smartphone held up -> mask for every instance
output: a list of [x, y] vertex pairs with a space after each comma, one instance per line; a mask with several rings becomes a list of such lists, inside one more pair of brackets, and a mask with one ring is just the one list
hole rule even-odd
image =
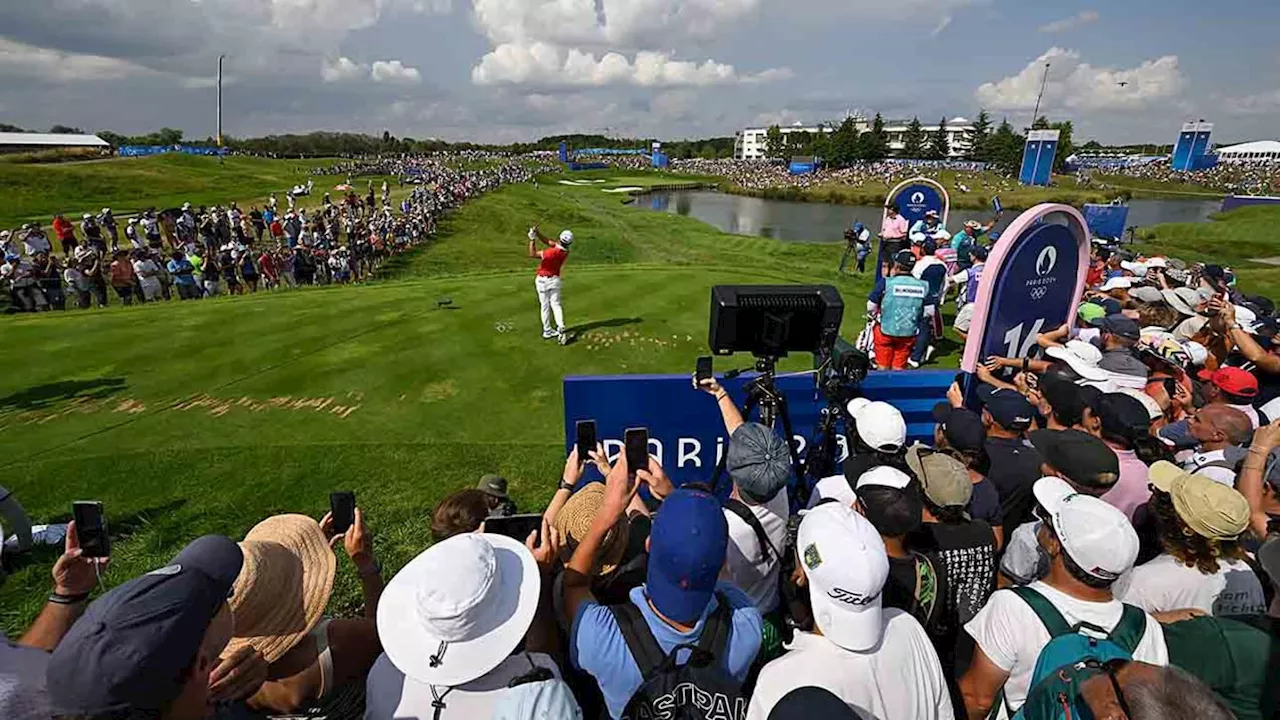
[[356, 504], [354, 491], [341, 491], [330, 493], [330, 511], [332, 522], [332, 531], [337, 534], [345, 533], [354, 524]]
[[75, 501], [73, 505], [73, 517], [83, 558], [101, 558], [110, 556], [110, 540], [102, 502], [97, 501]]

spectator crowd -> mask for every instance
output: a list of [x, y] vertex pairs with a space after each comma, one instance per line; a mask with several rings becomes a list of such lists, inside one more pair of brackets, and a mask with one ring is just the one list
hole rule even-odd
[[[407, 157], [392, 161], [342, 163], [348, 181], [323, 194], [317, 207], [303, 208], [302, 200], [311, 196], [314, 180], [285, 192], [282, 203], [273, 192], [263, 205], [243, 210], [235, 202], [209, 207], [187, 204], [168, 210], [149, 209], [134, 217], [117, 219], [110, 207], [82, 214], [78, 223], [56, 214], [48, 231], [38, 221], [0, 232], [0, 293], [11, 311], [25, 312], [108, 306], [113, 294], [122, 304], [192, 299], [308, 285], [342, 284], [365, 281], [389, 257], [428, 241], [441, 214], [505, 183], [526, 181], [545, 168], [514, 161], [479, 170], [454, 170], [452, 160]], [[393, 173], [412, 187], [398, 204], [392, 204], [390, 184], [383, 179], [376, 195], [372, 178], [362, 198], [351, 180], [352, 174]]]

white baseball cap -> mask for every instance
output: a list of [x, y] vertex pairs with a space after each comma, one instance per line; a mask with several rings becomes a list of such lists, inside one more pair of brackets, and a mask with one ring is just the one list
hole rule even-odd
[[1144, 391], [1131, 388], [1120, 388], [1117, 392], [1121, 394], [1127, 395], [1139, 401], [1147, 411], [1150, 419], [1155, 420], [1161, 418], [1164, 414], [1156, 400]]
[[823, 478], [816, 483], [811, 495], [809, 509], [815, 507], [821, 502], [827, 500], [833, 500], [847, 507], [852, 507], [857, 500], [856, 494], [844, 474], [839, 474]]
[[1113, 277], [1109, 279], [1101, 286], [1100, 290], [1104, 292], [1114, 289], [1129, 289], [1132, 285], [1132, 280], [1127, 277]]
[[806, 513], [799, 526], [797, 544], [800, 560], [807, 578], [815, 621], [822, 634], [839, 647], [855, 652], [867, 651], [877, 646], [883, 636], [882, 593], [889, 571], [889, 563], [883, 540], [869, 521], [850, 508], [833, 502], [818, 506]]
[[1044, 350], [1047, 356], [1064, 361], [1070, 368], [1086, 380], [1097, 381], [1102, 381], [1107, 379], [1108, 372], [1098, 367], [1098, 363], [1102, 361], [1102, 352], [1092, 343], [1080, 340], [1070, 340], [1063, 346], [1054, 346]]
[[484, 533], [464, 533], [435, 544], [410, 561], [387, 585], [377, 608], [377, 627], [385, 651], [397, 670], [418, 681], [432, 685], [457, 686], [481, 677], [504, 661], [521, 641], [532, 622], [541, 591], [540, 573], [531, 552], [519, 541], [500, 535]]
[[1049, 514], [1049, 520], [1067, 556], [1086, 573], [1101, 580], [1114, 581], [1133, 568], [1139, 549], [1139, 541], [1133, 526], [1123, 512], [1101, 499], [1079, 493], [1065, 481], [1059, 478], [1046, 477], [1037, 481], [1032, 489], [1036, 500]]
[[865, 472], [857, 479], [856, 489], [861, 489], [868, 486], [882, 486], [901, 490], [907, 487], [911, 481], [911, 477], [899, 469], [890, 466], [880, 465]]
[[856, 423], [858, 436], [869, 446], [875, 449], [885, 451], [895, 451], [905, 446], [907, 433], [905, 420], [901, 412], [890, 404], [879, 401], [869, 401], [865, 398], [856, 398], [848, 403], [847, 410]]
[[1191, 340], [1185, 340], [1181, 344], [1188, 354], [1191, 360], [1192, 365], [1199, 367], [1203, 367], [1207, 360], [1208, 354], [1207, 348], [1201, 343]]
[[564, 230], [559, 236], [559, 243], [564, 246], [568, 246], [572, 244], [574, 240], [574, 234], [569, 230]]

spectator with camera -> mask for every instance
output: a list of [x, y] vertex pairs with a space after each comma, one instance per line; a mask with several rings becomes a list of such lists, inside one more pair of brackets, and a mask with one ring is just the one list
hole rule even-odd
[[796, 688], [810, 686], [822, 687], [872, 718], [950, 719], [954, 716], [941, 666], [927, 635], [910, 613], [884, 605], [883, 591], [891, 570], [880, 534], [865, 517], [838, 503], [824, 503], [807, 512], [799, 524], [796, 555], [802, 583], [809, 589], [815, 626], [811, 632], [796, 632], [786, 655], [767, 664], [761, 672], [748, 708], [749, 720], [768, 719], [782, 699]]
[[634, 716], [644, 706], [651, 713], [664, 692], [685, 681], [704, 691], [724, 694], [730, 707], [745, 697], [740, 688], [761, 647], [762, 619], [752, 600], [739, 589], [717, 580], [726, 558], [728, 529], [721, 503], [704, 489], [678, 488], [661, 499], [648, 540], [649, 558], [645, 585], [632, 590], [629, 603], [611, 608], [599, 605], [592, 594], [590, 577], [607, 534], [624, 512], [641, 484], [655, 485], [654, 476], [662, 472], [656, 461], [632, 474], [623, 455], [606, 478], [604, 500], [586, 538], [578, 546], [567, 565], [563, 587], [565, 614], [573, 618], [570, 636], [570, 656], [575, 665], [596, 678], [611, 717]]
[[1047, 577], [1024, 588], [998, 590], [965, 629], [977, 644], [972, 663], [959, 682], [970, 720], [980, 720], [994, 709], [1003, 717], [1011, 717], [1028, 699], [1035, 667], [1043, 649], [1065, 629], [1086, 621], [1136, 660], [1162, 666], [1169, 660], [1163, 634], [1156, 620], [1138, 609], [1115, 600], [1111, 586], [1132, 567], [1138, 552], [1138, 538], [1127, 518], [1119, 510], [1097, 498], [1079, 493], [1062, 479], [1048, 478], [1036, 482], [1034, 492], [1038, 515], [1043, 519], [1037, 539], [1051, 560]]
[[204, 720], [212, 702], [223, 694], [244, 692], [244, 676], [229, 674], [220, 656], [233, 634], [233, 619], [227, 601], [244, 561], [238, 545], [224, 537], [209, 534], [187, 545], [167, 566], [123, 583], [92, 602], [49, 657], [46, 678], [53, 718], [64, 720], [114, 720], [121, 717], [149, 717], [167, 720]]

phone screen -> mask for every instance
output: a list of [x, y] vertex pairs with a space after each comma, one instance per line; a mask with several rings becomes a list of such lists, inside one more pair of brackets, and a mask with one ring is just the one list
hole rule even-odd
[[537, 532], [539, 536], [535, 542], [540, 542], [540, 533], [542, 518], [540, 514], [532, 513], [528, 514], [519, 514], [503, 517], [489, 517], [484, 520], [484, 532], [502, 535], [512, 538], [522, 543], [526, 541], [530, 533]]
[[648, 428], [632, 428], [625, 431], [625, 449], [627, 465], [630, 474], [634, 475], [638, 469], [648, 469]]
[[330, 493], [330, 510], [332, 517], [332, 528], [335, 533], [345, 533], [354, 522], [354, 514], [356, 505], [354, 492], [348, 491]]
[[713, 358], [709, 356], [705, 356], [697, 358], [695, 379], [700, 382], [704, 380], [709, 379], [713, 376]]
[[597, 428], [595, 420], [584, 420], [576, 422], [576, 445], [579, 461], [584, 463], [588, 460], [590, 452], [595, 450], [597, 443]]
[[73, 512], [79, 543], [85, 557], [108, 557], [110, 553], [110, 542], [102, 503], [97, 501], [78, 501], [73, 503]]

